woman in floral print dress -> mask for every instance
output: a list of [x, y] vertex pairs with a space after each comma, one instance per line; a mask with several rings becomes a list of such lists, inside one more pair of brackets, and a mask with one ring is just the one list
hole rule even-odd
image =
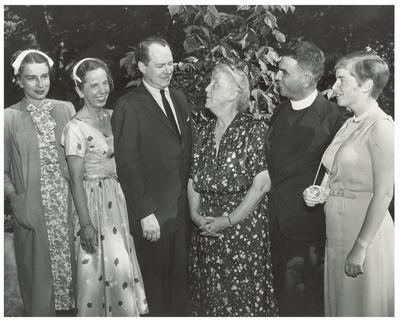
[[266, 128], [265, 124], [244, 113], [249, 104], [249, 84], [246, 74], [226, 64], [217, 64], [213, 72], [211, 82], [206, 89], [207, 95], [206, 106], [216, 117], [200, 128], [194, 145], [192, 171], [188, 186], [188, 192], [191, 216], [196, 226], [193, 234], [190, 261], [190, 268], [192, 299], [192, 313], [196, 316], [277, 316], [277, 307], [272, 284], [272, 279], [266, 193], [270, 188], [270, 181], [266, 163], [265, 142]]
[[85, 58], [75, 65], [72, 76], [76, 84], [76, 89], [80, 97], [84, 99], [84, 106], [65, 127], [62, 138], [71, 175], [71, 188], [79, 219], [75, 227], [76, 241], [77, 275], [77, 300], [78, 316], [137, 316], [148, 312], [143, 285], [132, 236], [130, 235], [125, 198], [117, 179], [110, 119], [110, 113], [103, 109], [112, 86], [111, 75], [106, 64], [100, 60], [93, 58]]
[[73, 272], [73, 240], [71, 222], [73, 207], [68, 182], [68, 171], [60, 141], [62, 129], [75, 113], [72, 103], [46, 98], [50, 87], [50, 70], [54, 61], [43, 52], [31, 49], [18, 52], [12, 64], [17, 83], [24, 93], [24, 99], [4, 111], [4, 190], [13, 210], [15, 250], [21, 294], [23, 300], [25, 316], [55, 316], [57, 311], [68, 311], [75, 308]]

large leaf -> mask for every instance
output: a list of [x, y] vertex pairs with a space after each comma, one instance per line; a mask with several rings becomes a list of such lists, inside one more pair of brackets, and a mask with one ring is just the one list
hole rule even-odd
[[263, 7], [267, 10], [274, 10], [283, 11], [287, 14], [289, 10], [293, 13], [295, 9], [295, 7], [290, 5], [264, 5]]
[[286, 39], [285, 35], [278, 30], [275, 29], [273, 32], [273, 34], [275, 38], [278, 42], [283, 43], [287, 40]]
[[199, 61], [199, 59], [193, 56], [188, 56], [183, 59], [183, 60], [188, 63], [195, 63]]
[[194, 25], [190, 25], [184, 28], [184, 30], [185, 34], [188, 35], [192, 34], [195, 31], [201, 30], [199, 26]]
[[216, 18], [211, 14], [207, 12], [204, 16], [203, 19], [204, 23], [205, 23], [210, 27], [213, 29], [214, 29], [215, 21], [216, 23]]
[[196, 34], [194, 34], [192, 35], [196, 37], [195, 38], [204, 46], [207, 47], [208, 45], [206, 41], [202, 39], [202, 37]]
[[193, 23], [199, 23], [200, 20], [203, 14], [203, 13], [200, 9], [195, 16], [193, 20]]
[[202, 44], [198, 41], [194, 35], [188, 35], [185, 40], [183, 44], [185, 51], [189, 54], [202, 47]]
[[254, 43], [258, 44], [259, 42], [257, 33], [253, 30], [255, 29], [250, 28], [246, 35], [239, 41], [239, 45], [240, 44], [242, 49], [246, 48], [248, 46], [252, 43]]
[[210, 31], [204, 26], [202, 26], [200, 27], [202, 31], [206, 36], [208, 40], [212, 40], [211, 39]]
[[265, 11], [265, 15], [264, 22], [266, 25], [272, 29], [276, 29], [278, 26], [277, 27], [277, 22], [276, 17], [269, 12], [270, 11]]
[[263, 73], [266, 73], [268, 70], [267, 64], [262, 60], [261, 59], [257, 62], [259, 62], [261, 69]]
[[219, 17], [219, 13], [215, 6], [214, 5], [210, 5], [208, 6], [207, 7], [207, 11], [211, 14], [217, 18]]
[[268, 47], [268, 52], [265, 56], [270, 64], [274, 65], [275, 66], [277, 62], [281, 61], [280, 60], [280, 58], [276, 51], [271, 47]]
[[217, 21], [219, 18], [219, 14], [215, 6], [210, 5], [212, 6], [207, 6], [207, 11], [205, 15], [204, 16], [204, 22], [214, 30], [217, 25]]
[[254, 29], [250, 28], [248, 34], [248, 38], [246, 39], [250, 42], [257, 43], [258, 45], [259, 41], [258, 36]]
[[249, 5], [240, 5], [242, 6], [238, 6], [237, 11], [248, 10], [252, 7]]
[[249, 42], [247, 42], [248, 33], [246, 33], [244, 37], [239, 41], [240, 46], [241, 44], [241, 49], [242, 49], [246, 48], [249, 44]]
[[259, 48], [260, 49], [256, 51], [256, 58], [259, 59], [268, 51], [268, 47], [267, 46], [263, 46]]
[[175, 5], [168, 5], [169, 13], [172, 18], [173, 16], [181, 11], [181, 6]]
[[217, 45], [211, 49], [211, 53], [214, 54], [219, 50], [221, 46], [219, 45]]

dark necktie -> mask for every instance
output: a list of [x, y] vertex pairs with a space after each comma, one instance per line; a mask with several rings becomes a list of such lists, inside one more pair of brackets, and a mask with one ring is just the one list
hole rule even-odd
[[161, 95], [162, 99], [162, 102], [168, 118], [175, 130], [178, 135], [179, 137], [180, 135], [177, 124], [174, 117], [171, 107], [168, 102], [165, 95], [165, 90], [160, 90]]

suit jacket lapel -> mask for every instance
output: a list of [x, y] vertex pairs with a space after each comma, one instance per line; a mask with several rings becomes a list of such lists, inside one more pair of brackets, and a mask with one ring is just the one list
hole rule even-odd
[[189, 136], [190, 129], [189, 122], [190, 122], [188, 113], [186, 112], [187, 106], [184, 106], [183, 102], [179, 98], [175, 91], [174, 90], [170, 90], [170, 95], [173, 102], [174, 106], [176, 112], [180, 130], [181, 132], [181, 139], [182, 143], [186, 141], [190, 135]]

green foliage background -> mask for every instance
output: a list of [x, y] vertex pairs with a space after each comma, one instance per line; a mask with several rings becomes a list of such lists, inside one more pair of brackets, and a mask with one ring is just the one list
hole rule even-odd
[[313, 41], [325, 52], [327, 60], [326, 72], [319, 85], [322, 91], [334, 83], [333, 66], [338, 57], [355, 50], [370, 47], [388, 60], [392, 73], [391, 79], [380, 99], [380, 106], [394, 117], [394, 68], [394, 6], [257, 6], [4, 6], [4, 44], [5, 88], [4, 107], [8, 106], [18, 101], [22, 94], [12, 82], [13, 77], [10, 65], [11, 56], [17, 49], [39, 48], [50, 54], [55, 61], [54, 78], [49, 96], [71, 101], [78, 107], [80, 103], [69, 77], [72, 64], [83, 57], [98, 57], [106, 61], [110, 66], [116, 86], [109, 100], [109, 108], [113, 105], [115, 99], [137, 83], [139, 76], [135, 66], [133, 46], [141, 39], [150, 35], [160, 35], [167, 39], [171, 45], [176, 63], [174, 79], [172, 85], [184, 88], [197, 116], [204, 102], [204, 89], [207, 85], [212, 67], [218, 61], [228, 61], [242, 67], [249, 74], [252, 90], [252, 113], [268, 120], [274, 107], [280, 100], [273, 81], [280, 47], [289, 40], [300, 38]]

